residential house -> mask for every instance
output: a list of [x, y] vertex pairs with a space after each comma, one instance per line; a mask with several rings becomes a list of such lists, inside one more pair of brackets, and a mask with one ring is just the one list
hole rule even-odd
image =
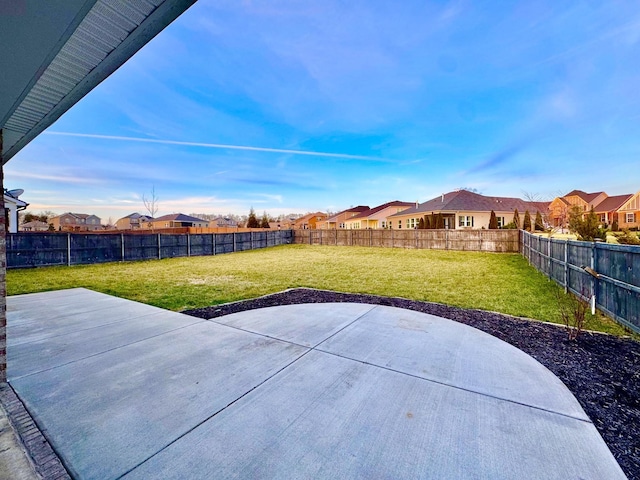
[[137, 230], [141, 228], [146, 223], [154, 219], [150, 216], [149, 216], [135, 212], [129, 215], [119, 219], [116, 223], [116, 229], [121, 230]]
[[395, 200], [364, 211], [344, 221], [345, 228], [350, 229], [367, 229], [390, 228], [387, 222], [387, 217], [412, 207], [417, 203], [407, 202], [402, 202]]
[[618, 210], [618, 221], [620, 229], [633, 228], [640, 228], [640, 191], [635, 194], [630, 196], [630, 198], [624, 202], [622, 206]]
[[549, 206], [551, 225], [563, 227], [568, 224], [570, 211], [577, 206], [578, 210], [586, 214], [593, 208], [601, 224], [609, 226], [617, 219], [619, 228], [638, 228], [640, 224], [640, 193], [609, 196], [604, 192], [586, 193], [580, 190], [574, 190], [565, 196], [555, 198]]
[[73, 213], [69, 212], [49, 219], [49, 221], [53, 226], [55, 231], [71, 231], [75, 232], [82, 231], [96, 231], [102, 229], [100, 218], [91, 214]]
[[147, 222], [143, 222], [146, 228], [158, 229], [167, 228], [181, 228], [185, 227], [204, 228], [208, 228], [209, 222], [205, 220], [179, 213], [175, 214], [170, 214], [156, 218]]
[[307, 214], [297, 219], [293, 223], [293, 229], [299, 230], [316, 229], [317, 227], [317, 223], [323, 221], [327, 219], [327, 214], [320, 212], [316, 212]]
[[433, 214], [441, 214], [445, 229], [488, 229], [492, 210], [496, 215], [499, 226], [504, 226], [512, 221], [516, 208], [522, 222], [525, 212], [529, 211], [533, 223], [537, 211], [542, 213], [547, 211], [549, 202], [529, 202], [518, 198], [486, 196], [464, 190], [459, 190], [444, 194], [423, 203], [387, 217], [387, 221], [391, 228], [398, 229], [414, 229], [418, 227], [420, 219]]
[[208, 223], [210, 227], [229, 228], [238, 228], [238, 222], [233, 219], [229, 217], [218, 217]]
[[606, 198], [594, 207], [594, 211], [597, 216], [600, 223], [604, 226], [610, 226], [616, 219], [620, 225], [620, 222], [618, 212], [627, 202], [627, 201], [632, 199], [633, 195], [631, 194], [623, 194], [625, 195], [610, 196]]
[[49, 225], [47, 222], [43, 222], [38, 220], [27, 222], [19, 225], [19, 232], [44, 232], [49, 230]]
[[17, 233], [18, 229], [18, 212], [25, 209], [29, 204], [18, 198], [24, 191], [21, 189], [10, 190], [4, 189], [4, 196], [6, 220], [5, 227], [7, 232], [12, 233]]
[[360, 205], [362, 206], [352, 207], [342, 211], [317, 223], [316, 226], [317, 229], [343, 229], [347, 227], [345, 221], [365, 211], [370, 210], [369, 206], [364, 206]]
[[582, 212], [588, 212], [597, 205], [606, 199], [609, 196], [604, 192], [587, 193], [580, 190], [574, 190], [561, 197], [557, 197], [549, 204], [549, 222], [554, 226], [561, 227], [567, 224], [569, 219], [569, 214], [574, 207], [578, 207]]

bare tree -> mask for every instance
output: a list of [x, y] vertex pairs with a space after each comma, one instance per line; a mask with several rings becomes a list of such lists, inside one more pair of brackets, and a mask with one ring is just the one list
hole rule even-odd
[[144, 193], [142, 196], [143, 203], [145, 207], [148, 212], [150, 217], [155, 218], [159, 207], [158, 204], [158, 198], [155, 192], [155, 186], [153, 186], [151, 190], [151, 196], [147, 197]]

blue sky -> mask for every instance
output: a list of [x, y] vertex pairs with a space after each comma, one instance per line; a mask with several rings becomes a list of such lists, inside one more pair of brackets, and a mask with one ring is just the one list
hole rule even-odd
[[488, 195], [522, 196], [525, 191], [548, 199], [576, 188], [613, 195], [640, 191], [640, 9], [635, 1], [426, 2], [420, 1], [277, 1], [201, 0], [6, 165], [5, 187], [23, 189], [31, 210], [78, 211], [116, 219], [135, 211], [144, 212], [141, 197], [154, 187], [159, 200], [159, 213], [247, 213], [250, 207], [271, 214], [343, 209], [360, 203], [374, 206], [391, 200], [422, 201], [464, 186]]

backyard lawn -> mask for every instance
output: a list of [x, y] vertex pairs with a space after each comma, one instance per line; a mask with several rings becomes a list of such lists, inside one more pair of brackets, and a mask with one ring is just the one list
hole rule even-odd
[[[289, 245], [224, 255], [81, 266], [12, 270], [7, 272], [7, 292], [12, 295], [76, 287], [82, 287], [176, 311], [253, 298], [289, 288], [306, 287], [353, 293], [362, 293], [441, 303], [466, 308], [487, 310], [551, 322], [560, 322], [557, 292], [561, 291], [556, 285], [527, 264], [526, 260], [518, 254], [507, 254], [382, 248]], [[613, 321], [598, 315], [591, 319], [587, 328], [622, 335], [626, 331]]]

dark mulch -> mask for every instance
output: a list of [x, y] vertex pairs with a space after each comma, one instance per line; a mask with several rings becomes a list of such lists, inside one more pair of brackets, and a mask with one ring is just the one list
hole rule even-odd
[[457, 321], [475, 327], [519, 348], [536, 359], [559, 377], [573, 393], [595, 425], [628, 477], [632, 479], [640, 479], [640, 342], [602, 334], [583, 332], [576, 342], [569, 342], [563, 328], [553, 325], [480, 310], [468, 310], [440, 304], [368, 295], [342, 293], [308, 289], [295, 289], [251, 300], [186, 311], [182, 313], [202, 318], [212, 318], [248, 310], [273, 306], [304, 303], [353, 302], [392, 306], [431, 314]]

